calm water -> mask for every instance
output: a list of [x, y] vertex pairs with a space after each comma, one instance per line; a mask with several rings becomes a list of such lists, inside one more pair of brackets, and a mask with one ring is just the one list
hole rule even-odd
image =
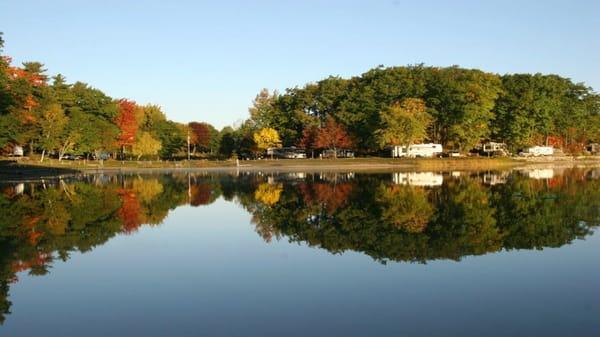
[[594, 234], [600, 223], [600, 170], [538, 170], [525, 172], [347, 174], [343, 173], [288, 174], [97, 175], [62, 181], [0, 185], [0, 304], [2, 336], [489, 336], [600, 336], [600, 235]]

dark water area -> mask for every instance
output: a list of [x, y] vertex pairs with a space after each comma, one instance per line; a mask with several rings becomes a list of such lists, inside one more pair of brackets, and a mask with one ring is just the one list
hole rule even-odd
[[600, 236], [595, 233], [600, 223], [600, 169], [540, 170], [529, 171], [377, 173], [289, 173], [102, 175], [28, 183], [0, 183], [0, 336], [600, 336]]

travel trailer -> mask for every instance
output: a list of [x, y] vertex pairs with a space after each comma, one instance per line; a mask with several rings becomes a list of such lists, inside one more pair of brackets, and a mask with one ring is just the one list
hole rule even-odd
[[13, 150], [13, 154], [11, 155], [21, 157], [25, 154], [24, 153], [23, 147], [16, 145], [18, 146], [14, 146]]
[[488, 142], [484, 143], [481, 149], [481, 154], [487, 156], [506, 156], [510, 155], [506, 143]]
[[554, 153], [554, 148], [551, 146], [533, 146], [527, 148], [520, 153], [519, 154], [520, 156], [527, 157], [535, 157], [548, 156], [552, 156]]
[[421, 157], [434, 157], [442, 154], [443, 149], [441, 144], [427, 143], [429, 144], [414, 144], [407, 147], [398, 145], [391, 147], [392, 156], [393, 158], [402, 157], [414, 158]]
[[552, 156], [554, 153], [554, 148], [549, 146], [534, 146], [525, 149], [518, 155], [523, 156]]

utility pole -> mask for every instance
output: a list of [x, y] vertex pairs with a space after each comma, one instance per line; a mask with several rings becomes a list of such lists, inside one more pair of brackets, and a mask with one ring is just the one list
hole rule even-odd
[[188, 156], [188, 160], [189, 162], [191, 158], [190, 151], [190, 137], [189, 132], [188, 130], [187, 137], [187, 148]]

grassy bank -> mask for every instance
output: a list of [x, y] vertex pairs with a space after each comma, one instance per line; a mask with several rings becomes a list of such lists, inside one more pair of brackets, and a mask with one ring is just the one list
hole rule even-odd
[[138, 172], [161, 171], [196, 170], [243, 170], [247, 171], [268, 170], [308, 171], [331, 170], [352, 171], [386, 170], [409, 171], [457, 171], [494, 170], [537, 165], [559, 166], [578, 165], [600, 166], [600, 157], [572, 158], [574, 157], [525, 159], [521, 158], [443, 158], [421, 159], [398, 159], [373, 157], [371, 158], [336, 159], [253, 160], [243, 161], [228, 160], [220, 161], [201, 160], [185, 161], [119, 161], [109, 160], [102, 163], [94, 161], [60, 161], [53, 159], [41, 163], [37, 160], [22, 159], [18, 161], [0, 161], [0, 179], [29, 176], [30, 177], [39, 177], [72, 174], [82, 172]]

